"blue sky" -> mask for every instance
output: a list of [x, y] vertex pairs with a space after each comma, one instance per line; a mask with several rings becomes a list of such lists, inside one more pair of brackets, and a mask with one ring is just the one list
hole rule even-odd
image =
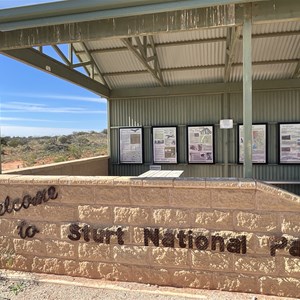
[[[97, 95], [75, 85], [51, 75], [38, 70], [0, 54], [0, 106], [1, 136], [30, 136], [53, 135], [67, 134], [77, 131], [100, 131], [107, 127], [107, 109], [106, 100]], [[56, 2], [49, 0], [7, 0], [0, 0], [0, 9], [18, 6], [49, 2]], [[54, 52], [50, 48], [46, 48], [45, 52], [54, 56]]]

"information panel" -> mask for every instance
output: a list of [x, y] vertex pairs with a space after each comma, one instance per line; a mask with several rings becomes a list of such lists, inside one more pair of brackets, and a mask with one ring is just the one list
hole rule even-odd
[[120, 155], [120, 163], [142, 164], [143, 162], [143, 149], [142, 147], [143, 143], [142, 128], [138, 127], [134, 127], [136, 128], [121, 128], [119, 129]]
[[214, 163], [214, 129], [212, 125], [208, 126], [188, 126], [188, 163]]
[[177, 128], [175, 127], [153, 127], [153, 159], [154, 163], [177, 163]]
[[[267, 130], [266, 132], [267, 125], [265, 124], [253, 124], [252, 127], [252, 162], [254, 163], [258, 163], [263, 164], [267, 163]], [[239, 129], [238, 133], [239, 139], [239, 163], [243, 163], [244, 161], [244, 132], [243, 125], [239, 125]]]
[[279, 124], [279, 162], [285, 164], [300, 164], [300, 124], [298, 123], [291, 123], [289, 124]]

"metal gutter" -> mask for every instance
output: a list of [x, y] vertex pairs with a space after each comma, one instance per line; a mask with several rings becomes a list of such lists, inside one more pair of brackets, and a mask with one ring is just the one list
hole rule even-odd
[[[253, 0], [181, 0], [173, 1], [169, 0], [165, 1], [160, 0], [152, 1], [130, 0], [108, 0], [102, 1], [90, 0], [84, 1], [72, 0], [31, 6], [0, 10], [0, 31], [6, 31], [45, 26], [99, 20], [104, 19], [125, 17], [180, 10], [217, 6], [220, 5], [237, 4], [253, 2]], [[267, 0], [255, 0], [255, 2], [265, 1]]]

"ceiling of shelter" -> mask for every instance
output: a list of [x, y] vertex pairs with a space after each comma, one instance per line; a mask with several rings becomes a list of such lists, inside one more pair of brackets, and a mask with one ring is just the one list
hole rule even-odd
[[[13, 23], [9, 22], [13, 17], [13, 10], [5, 23], [0, 21], [0, 52], [38, 68], [73, 82], [108, 97], [115, 90], [158, 87], [163, 88], [214, 83], [241, 82], [243, 78], [243, 56], [242, 28], [244, 13], [243, 5], [230, 4], [225, 6], [203, 8], [120, 18], [113, 18], [74, 23], [47, 25], [53, 19], [36, 16], [36, 20], [27, 19], [26, 28], [19, 28], [26, 19]], [[252, 4], [252, 50], [253, 80], [300, 79], [300, 8], [298, 0], [259, 0], [261, 5]], [[59, 57], [58, 62], [47, 56], [40, 46], [51, 45]], [[59, 44], [69, 44], [69, 52], [63, 51]], [[79, 67], [84, 67], [87, 77], [76, 71]], [[36, 22], [40, 26], [30, 28], [32, 22]], [[27, 10], [25, 15], [31, 13]]]
[[[133, 38], [128, 40], [122, 39], [108, 39], [86, 42], [86, 48], [80, 43], [73, 44], [76, 53], [82, 61], [88, 61], [91, 54], [103, 78], [111, 89], [122, 88], [167, 86], [223, 82], [237, 82], [242, 81], [242, 37], [240, 28], [217, 28], [213, 29], [206, 29], [176, 33], [164, 33], [151, 36]], [[300, 22], [277, 23], [253, 26], [253, 45], [252, 49], [253, 65], [253, 80], [267, 80], [297, 78], [300, 74], [299, 70], [300, 50]], [[102, 81], [96, 74], [95, 80]]]

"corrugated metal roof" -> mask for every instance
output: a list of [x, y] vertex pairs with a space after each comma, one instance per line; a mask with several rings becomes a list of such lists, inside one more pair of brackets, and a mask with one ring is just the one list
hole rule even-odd
[[145, 68], [137, 59], [132, 53], [127, 50], [123, 51], [117, 52], [108, 53], [110, 52], [101, 53], [97, 53], [93, 54], [94, 59], [98, 62], [100, 68], [104, 73], [119, 72], [134, 71], [145, 70]]
[[159, 43], [178, 42], [182, 41], [199, 40], [217, 38], [226, 37], [226, 28], [215, 28], [211, 29], [206, 29], [194, 31], [179, 32], [173, 33], [162, 33], [155, 36], [154, 39], [155, 43]]
[[253, 34], [260, 34], [282, 32], [299, 31], [300, 29], [300, 22], [275, 22], [273, 23], [257, 24], [253, 26]]
[[177, 46], [167, 47], [163, 47], [156, 49], [159, 56], [160, 64], [162, 68], [174, 68], [190, 66], [201, 66], [214, 65], [225, 64], [225, 54], [226, 42], [219, 42], [217, 43], [209, 43], [194, 45]]
[[112, 88], [124, 88], [131, 87], [135, 88], [150, 87], [156, 87], [159, 85], [158, 84], [153, 78], [150, 74], [144, 73], [146, 74], [133, 75], [127, 74], [129, 75], [124, 75], [112, 76], [106, 77], [106, 79], [109, 84]]
[[224, 69], [222, 68], [214, 68], [212, 69], [207, 69], [201, 70], [203, 69], [195, 70], [181, 71], [163, 72], [163, 77], [166, 84], [167, 85], [173, 85], [194, 84], [205, 83], [222, 82], [224, 73]]
[[[227, 28], [215, 28], [202, 30], [171, 33], [154, 34], [153, 38], [165, 85], [170, 86], [181, 84], [193, 84], [215, 82], [224, 82], [226, 43]], [[270, 24], [262, 24], [253, 26], [253, 76], [253, 80], [264, 80], [292, 78], [297, 66], [296, 60], [300, 60], [300, 22], [279, 22]], [[87, 42], [86, 45], [112, 89], [132, 87], [154, 87], [159, 85], [147, 69], [125, 45], [121, 39], [105, 39]], [[242, 81], [242, 40], [239, 40], [233, 53], [233, 65], [231, 70], [230, 81]], [[79, 44], [73, 45], [82, 61], [86, 61], [89, 57], [84, 52], [84, 48]], [[152, 56], [153, 52], [150, 46], [150, 40], [148, 36], [147, 41], [148, 57]], [[133, 46], [137, 49], [136, 42], [132, 39]], [[153, 60], [148, 63], [153, 68]], [[254, 64], [260, 61], [260, 65]], [[105, 76], [108, 72], [110, 76]]]

